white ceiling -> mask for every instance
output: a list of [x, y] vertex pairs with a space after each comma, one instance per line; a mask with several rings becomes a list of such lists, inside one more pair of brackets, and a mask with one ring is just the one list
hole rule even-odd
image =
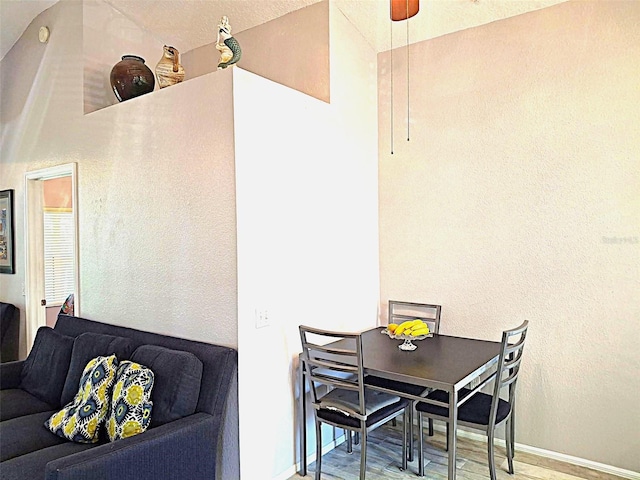
[[[160, 43], [172, 45], [184, 52], [215, 41], [217, 24], [222, 15], [228, 15], [234, 34], [322, 0], [102, 0], [157, 37]], [[422, 0], [419, 13], [409, 21], [409, 43], [416, 42], [554, 5], [567, 0]], [[362, 34], [377, 52], [388, 50], [391, 44], [388, 0], [331, 0]], [[59, 0], [0, 0], [0, 59], [4, 57], [31, 22], [37, 15]], [[397, 22], [393, 24], [394, 46], [405, 45], [407, 31], [405, 22]]]

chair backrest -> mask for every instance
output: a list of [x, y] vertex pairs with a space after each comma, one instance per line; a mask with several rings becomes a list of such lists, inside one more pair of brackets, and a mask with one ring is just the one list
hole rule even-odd
[[399, 324], [407, 320], [420, 319], [426, 322], [429, 326], [431, 333], [439, 333], [439, 329], [441, 313], [441, 305], [427, 304], [399, 301], [389, 300], [388, 304], [389, 308], [388, 323], [395, 323]]
[[362, 341], [360, 333], [349, 333], [330, 331], [299, 325], [302, 347], [302, 357], [305, 364], [306, 373], [310, 386], [314, 407], [319, 408], [321, 397], [318, 392], [318, 386], [323, 385], [359, 392], [359, 410], [351, 412], [357, 417], [365, 415], [364, 377], [362, 355]]
[[529, 322], [525, 320], [520, 326], [503, 332], [501, 345], [502, 345], [497, 369], [496, 373], [490, 419], [490, 425], [494, 425], [497, 412], [497, 408], [502, 388], [509, 386], [509, 403], [514, 406], [516, 386]]

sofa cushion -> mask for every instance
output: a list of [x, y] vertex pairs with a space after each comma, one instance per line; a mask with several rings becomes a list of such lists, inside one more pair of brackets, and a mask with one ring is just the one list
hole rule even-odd
[[10, 419], [41, 412], [44, 412], [57, 409], [59, 405], [48, 404], [27, 392], [21, 389], [9, 389], [5, 390], [0, 390], [0, 421], [4, 421]]
[[111, 441], [129, 437], [143, 432], [148, 428], [153, 405], [150, 399], [154, 382], [154, 374], [149, 368], [133, 362], [125, 360], [119, 364], [108, 416], [106, 423], [108, 436]]
[[59, 333], [49, 327], [40, 327], [37, 332], [32, 349], [24, 363], [21, 375], [21, 388], [39, 399], [56, 407], [61, 406], [60, 399], [62, 390], [68, 371], [74, 340], [73, 338]]
[[118, 362], [115, 354], [108, 357], [97, 357], [89, 361], [83, 372], [78, 391], [73, 401], [54, 414], [45, 422], [45, 426], [52, 432], [61, 437], [80, 443], [96, 443], [99, 439], [100, 427], [108, 414], [111, 394], [111, 388], [115, 380]]
[[2, 444], [0, 451], [0, 463], [12, 458], [65, 442], [65, 440], [53, 434], [42, 426], [46, 420], [55, 411], [49, 411], [18, 417], [13, 419], [0, 422], [0, 437]]
[[202, 362], [195, 355], [190, 352], [174, 350], [154, 345], [142, 345], [137, 348], [131, 357], [132, 361], [146, 366], [154, 372], [154, 386], [151, 397], [153, 404], [153, 409], [151, 421], [154, 427], [195, 413], [198, 402], [203, 368]]
[[[64, 443], [46, 448], [13, 458], [7, 461], [2, 462], [0, 471], [2, 480], [43, 480], [45, 477], [46, 465], [51, 461], [74, 454], [95, 446], [95, 444], [82, 444], [64, 441]], [[92, 472], [87, 472], [87, 478], [95, 478], [90, 476]], [[53, 436], [50, 432], [46, 432]]]
[[135, 341], [128, 338], [104, 334], [90, 332], [86, 332], [78, 336], [74, 341], [68, 373], [64, 382], [64, 387], [60, 401], [60, 405], [66, 405], [74, 399], [83, 370], [90, 360], [99, 356], [107, 357], [115, 354], [118, 360], [128, 359], [137, 345]]

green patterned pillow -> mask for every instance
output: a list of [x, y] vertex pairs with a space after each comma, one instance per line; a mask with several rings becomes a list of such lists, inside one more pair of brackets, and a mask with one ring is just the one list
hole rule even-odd
[[108, 435], [111, 441], [129, 437], [143, 432], [148, 428], [153, 404], [150, 399], [154, 381], [154, 374], [149, 368], [130, 361], [123, 361], [118, 368], [115, 386], [114, 385], [109, 417], [106, 424]]
[[45, 426], [58, 436], [80, 443], [96, 443], [99, 438], [99, 428], [108, 414], [111, 396], [111, 388], [115, 380], [118, 362], [115, 354], [108, 357], [99, 356], [89, 361], [82, 374], [79, 385], [79, 389], [72, 402], [68, 404], [61, 410], [53, 415], [45, 422]]

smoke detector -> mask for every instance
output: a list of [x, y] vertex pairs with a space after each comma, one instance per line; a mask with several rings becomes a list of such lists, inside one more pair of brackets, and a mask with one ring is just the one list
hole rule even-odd
[[50, 31], [48, 27], [46, 26], [42, 26], [41, 28], [40, 26], [38, 37], [39, 35], [39, 41], [42, 43], [46, 43], [48, 40], [50, 35]]

